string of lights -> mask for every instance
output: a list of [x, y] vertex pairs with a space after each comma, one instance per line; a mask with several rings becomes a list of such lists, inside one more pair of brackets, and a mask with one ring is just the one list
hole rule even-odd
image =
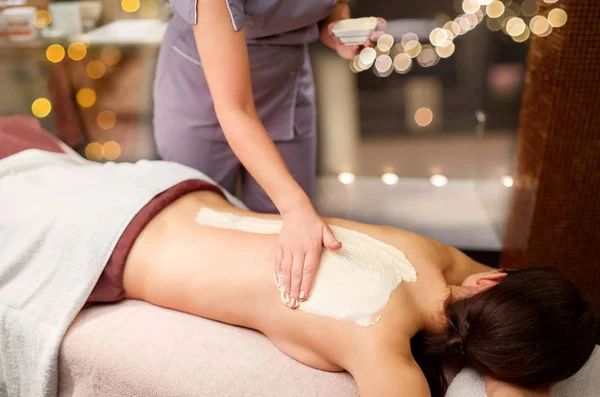
[[[558, 6], [550, 10], [542, 9], [536, 0], [524, 0], [519, 2], [511, 0], [463, 0], [461, 6], [463, 13], [452, 20], [446, 14], [436, 17], [437, 26], [430, 32], [427, 43], [421, 43], [417, 34], [409, 32], [403, 35], [398, 44], [390, 34], [382, 34], [374, 48], [364, 48], [359, 55], [350, 61], [350, 70], [356, 74], [372, 68], [374, 73], [380, 77], [386, 77], [394, 73], [405, 74], [410, 72], [416, 62], [420, 67], [432, 67], [439, 63], [441, 59], [448, 58], [454, 54], [456, 48], [454, 40], [474, 29], [485, 20], [488, 28], [492, 31], [501, 31], [518, 43], [526, 42], [534, 34], [541, 37], [549, 36], [554, 29], [565, 25], [568, 18], [567, 12]], [[557, 3], [559, 0], [542, 0], [548, 5]]]

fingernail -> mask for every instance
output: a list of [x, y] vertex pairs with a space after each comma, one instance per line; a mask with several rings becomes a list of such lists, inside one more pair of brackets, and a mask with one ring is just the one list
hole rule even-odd
[[290, 298], [289, 293], [285, 293], [284, 298], [285, 302], [289, 304]]
[[306, 291], [302, 290], [299, 295], [299, 299], [302, 300], [305, 298], [305, 292]]
[[296, 302], [295, 298], [291, 298], [290, 303], [289, 301], [289, 305], [291, 308], [295, 308], [296, 304]]

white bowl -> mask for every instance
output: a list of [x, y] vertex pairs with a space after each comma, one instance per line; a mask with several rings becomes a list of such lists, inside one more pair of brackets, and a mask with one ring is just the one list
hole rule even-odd
[[361, 18], [346, 19], [337, 22], [332, 29], [334, 35], [340, 39], [345, 45], [353, 45], [362, 44], [367, 41], [376, 28], [379, 20], [375, 17], [363, 17]]

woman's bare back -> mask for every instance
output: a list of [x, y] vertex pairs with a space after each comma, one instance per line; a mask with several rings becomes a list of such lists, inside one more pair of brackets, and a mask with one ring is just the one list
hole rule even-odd
[[391, 351], [410, 356], [410, 338], [425, 326], [427, 316], [435, 315], [447, 293], [447, 284], [443, 272], [453, 253], [445, 246], [414, 234], [386, 227], [367, 225], [336, 219], [328, 219], [328, 223], [364, 233], [393, 246], [404, 252], [417, 271], [417, 283], [400, 283], [381, 314], [381, 319], [376, 325], [365, 327], [288, 308], [280, 300], [279, 292], [274, 282], [270, 255], [276, 236], [255, 234], [216, 228], [197, 224], [194, 220], [198, 211], [203, 208], [249, 216], [278, 219], [277, 216], [256, 214], [233, 207], [218, 195], [211, 192], [197, 192], [185, 196], [161, 212], [142, 232], [129, 255], [124, 274], [124, 286], [128, 297], [226, 323], [255, 329], [263, 333], [283, 352], [298, 361], [315, 368], [331, 371], [347, 370], [354, 374], [383, 352]]

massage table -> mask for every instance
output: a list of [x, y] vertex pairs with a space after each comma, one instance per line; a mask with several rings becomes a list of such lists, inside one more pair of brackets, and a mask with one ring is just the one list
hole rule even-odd
[[[228, 325], [151, 305], [142, 301], [126, 300], [116, 304], [95, 306], [82, 311], [69, 329], [63, 341], [59, 357], [59, 397], [189, 397], [209, 396], [228, 397], [303, 396], [358, 397], [358, 390], [351, 376], [346, 373], [331, 373], [312, 369], [293, 360], [276, 349], [265, 336], [255, 331]], [[558, 386], [554, 395], [558, 397], [597, 397], [600, 389], [600, 349], [597, 348], [592, 359], [576, 376]], [[447, 397], [485, 397], [481, 377], [470, 370], [462, 370], [451, 383]]]

